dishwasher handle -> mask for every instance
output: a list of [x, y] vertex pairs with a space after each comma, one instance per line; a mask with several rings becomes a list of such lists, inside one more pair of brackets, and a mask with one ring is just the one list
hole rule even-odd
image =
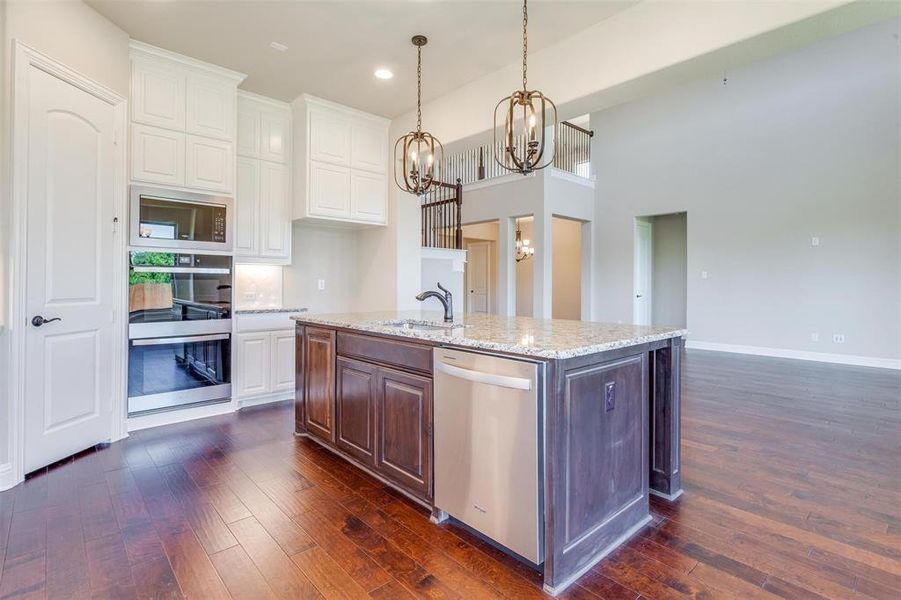
[[436, 365], [436, 369], [448, 375], [469, 381], [508, 388], [528, 391], [532, 389], [532, 379], [508, 376], [467, 369], [438, 361]]

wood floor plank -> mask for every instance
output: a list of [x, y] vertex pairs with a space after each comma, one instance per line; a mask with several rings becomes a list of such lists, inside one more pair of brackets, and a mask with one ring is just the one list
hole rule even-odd
[[366, 591], [356, 583], [350, 575], [346, 572], [320, 547], [316, 546], [291, 557], [293, 561], [320, 592], [325, 598], [335, 598], [345, 600], [352, 600], [369, 597]]
[[190, 529], [170, 530], [163, 524], [157, 522], [156, 527], [164, 550], [180, 588], [186, 597], [193, 598], [216, 599], [229, 597], [228, 592], [194, 533]]
[[232, 598], [236, 600], [275, 600], [276, 596], [244, 549], [239, 544], [216, 553], [210, 557], [213, 564], [227, 588]]
[[291, 560], [283, 549], [262, 525], [253, 516], [229, 525], [232, 532], [278, 598], [286, 599], [301, 598], [318, 598], [322, 597], [319, 591]]

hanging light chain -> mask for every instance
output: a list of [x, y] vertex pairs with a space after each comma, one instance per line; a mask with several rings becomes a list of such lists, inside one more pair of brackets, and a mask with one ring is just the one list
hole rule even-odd
[[527, 0], [523, 0], [523, 57], [522, 66], [523, 76], [522, 74], [523, 91], [527, 91], [527, 65], [528, 43], [527, 29], [528, 23], [528, 19]]
[[422, 71], [421, 66], [421, 56], [422, 46], [418, 44], [417, 49], [417, 132], [421, 132], [421, 81], [421, 75]]

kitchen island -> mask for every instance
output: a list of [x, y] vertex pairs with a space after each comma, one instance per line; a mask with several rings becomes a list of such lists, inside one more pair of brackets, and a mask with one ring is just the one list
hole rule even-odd
[[[537, 508], [539, 551], [534, 566], [543, 570], [546, 592], [559, 593], [649, 521], [649, 492], [673, 500], [681, 493], [679, 462], [680, 366], [684, 329], [484, 315], [458, 315], [453, 326], [444, 325], [439, 312], [397, 312], [291, 316], [296, 322], [296, 434], [306, 435], [430, 509], [436, 523], [448, 517], [436, 503], [434, 433], [436, 427], [434, 405], [438, 374], [434, 358], [451, 349], [512, 359], [535, 367], [537, 394]], [[468, 418], [478, 419], [478, 410]]]

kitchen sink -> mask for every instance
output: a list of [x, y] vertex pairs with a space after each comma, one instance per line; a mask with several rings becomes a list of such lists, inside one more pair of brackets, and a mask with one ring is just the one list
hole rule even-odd
[[390, 321], [382, 323], [383, 326], [400, 329], [429, 332], [438, 332], [442, 331], [451, 333], [457, 330], [461, 330], [465, 325], [452, 323], [443, 323], [405, 319], [407, 320]]

